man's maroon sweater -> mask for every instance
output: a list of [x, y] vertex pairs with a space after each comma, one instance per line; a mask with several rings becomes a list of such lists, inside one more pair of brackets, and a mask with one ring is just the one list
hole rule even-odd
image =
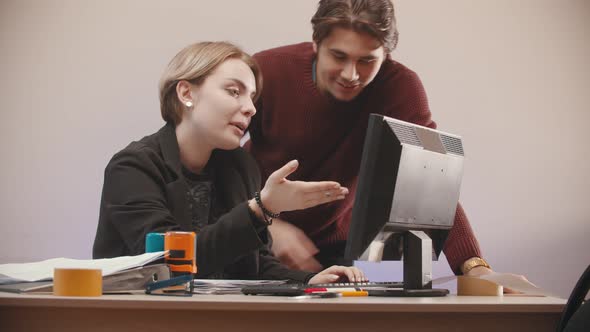
[[[340, 102], [323, 94], [318, 90], [314, 81], [313, 65], [315, 58], [311, 43], [302, 43], [263, 51], [255, 55], [263, 74], [264, 87], [257, 105], [257, 112], [250, 127], [251, 141], [249, 149], [259, 163], [264, 180], [273, 172], [292, 159], [297, 159], [300, 165], [297, 171], [290, 176], [290, 180], [317, 181], [331, 180], [349, 188], [350, 192], [344, 200], [304, 210], [284, 213], [281, 218], [302, 229], [320, 249], [347, 238], [360, 165], [362, 148], [370, 113], [376, 113], [433, 128], [437, 127], [431, 116], [425, 91], [417, 74], [398, 62], [386, 59], [374, 80], [351, 102]], [[462, 207], [458, 204], [454, 225], [445, 244], [444, 252], [453, 271], [459, 275], [461, 264], [470, 257], [481, 256], [479, 246]]]

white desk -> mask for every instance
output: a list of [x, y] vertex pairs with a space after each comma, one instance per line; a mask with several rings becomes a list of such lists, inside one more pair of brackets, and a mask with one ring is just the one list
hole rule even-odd
[[554, 331], [566, 300], [548, 297], [460, 297], [452, 295], [440, 298], [393, 298], [369, 297], [297, 300], [285, 297], [230, 295], [196, 295], [187, 298], [143, 295], [107, 295], [95, 298], [56, 297], [49, 295], [20, 295], [0, 292], [0, 331], [112, 331], [116, 330], [149, 332], [178, 331], [278, 331], [282, 332], [331, 331], [509, 331]]

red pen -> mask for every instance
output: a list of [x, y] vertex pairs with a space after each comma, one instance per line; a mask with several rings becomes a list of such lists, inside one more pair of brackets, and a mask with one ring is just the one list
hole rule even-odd
[[327, 288], [307, 288], [303, 291], [306, 293], [325, 292], [327, 292]]
[[327, 292], [347, 292], [362, 291], [362, 289], [357, 287], [331, 287], [329, 288], [307, 288], [303, 291], [306, 293]]

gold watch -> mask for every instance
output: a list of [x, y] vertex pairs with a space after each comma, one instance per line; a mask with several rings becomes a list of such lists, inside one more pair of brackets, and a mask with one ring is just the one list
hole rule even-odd
[[482, 258], [478, 257], [472, 257], [465, 261], [461, 266], [461, 270], [464, 276], [465, 275], [469, 272], [469, 271], [478, 266], [483, 266], [487, 268], [491, 268], [489, 264]]

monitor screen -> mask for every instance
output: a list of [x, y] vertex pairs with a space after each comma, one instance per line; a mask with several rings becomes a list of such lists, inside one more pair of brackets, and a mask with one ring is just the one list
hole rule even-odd
[[[461, 137], [380, 115], [371, 113], [364, 144], [357, 188], [345, 253], [346, 260], [366, 260], [399, 259], [405, 255], [400, 235], [407, 231], [423, 231], [432, 241], [433, 258], [437, 258], [443, 248], [448, 232], [453, 225], [459, 196], [463, 167], [464, 152]], [[374, 243], [381, 243], [382, 247], [373, 248]]]

